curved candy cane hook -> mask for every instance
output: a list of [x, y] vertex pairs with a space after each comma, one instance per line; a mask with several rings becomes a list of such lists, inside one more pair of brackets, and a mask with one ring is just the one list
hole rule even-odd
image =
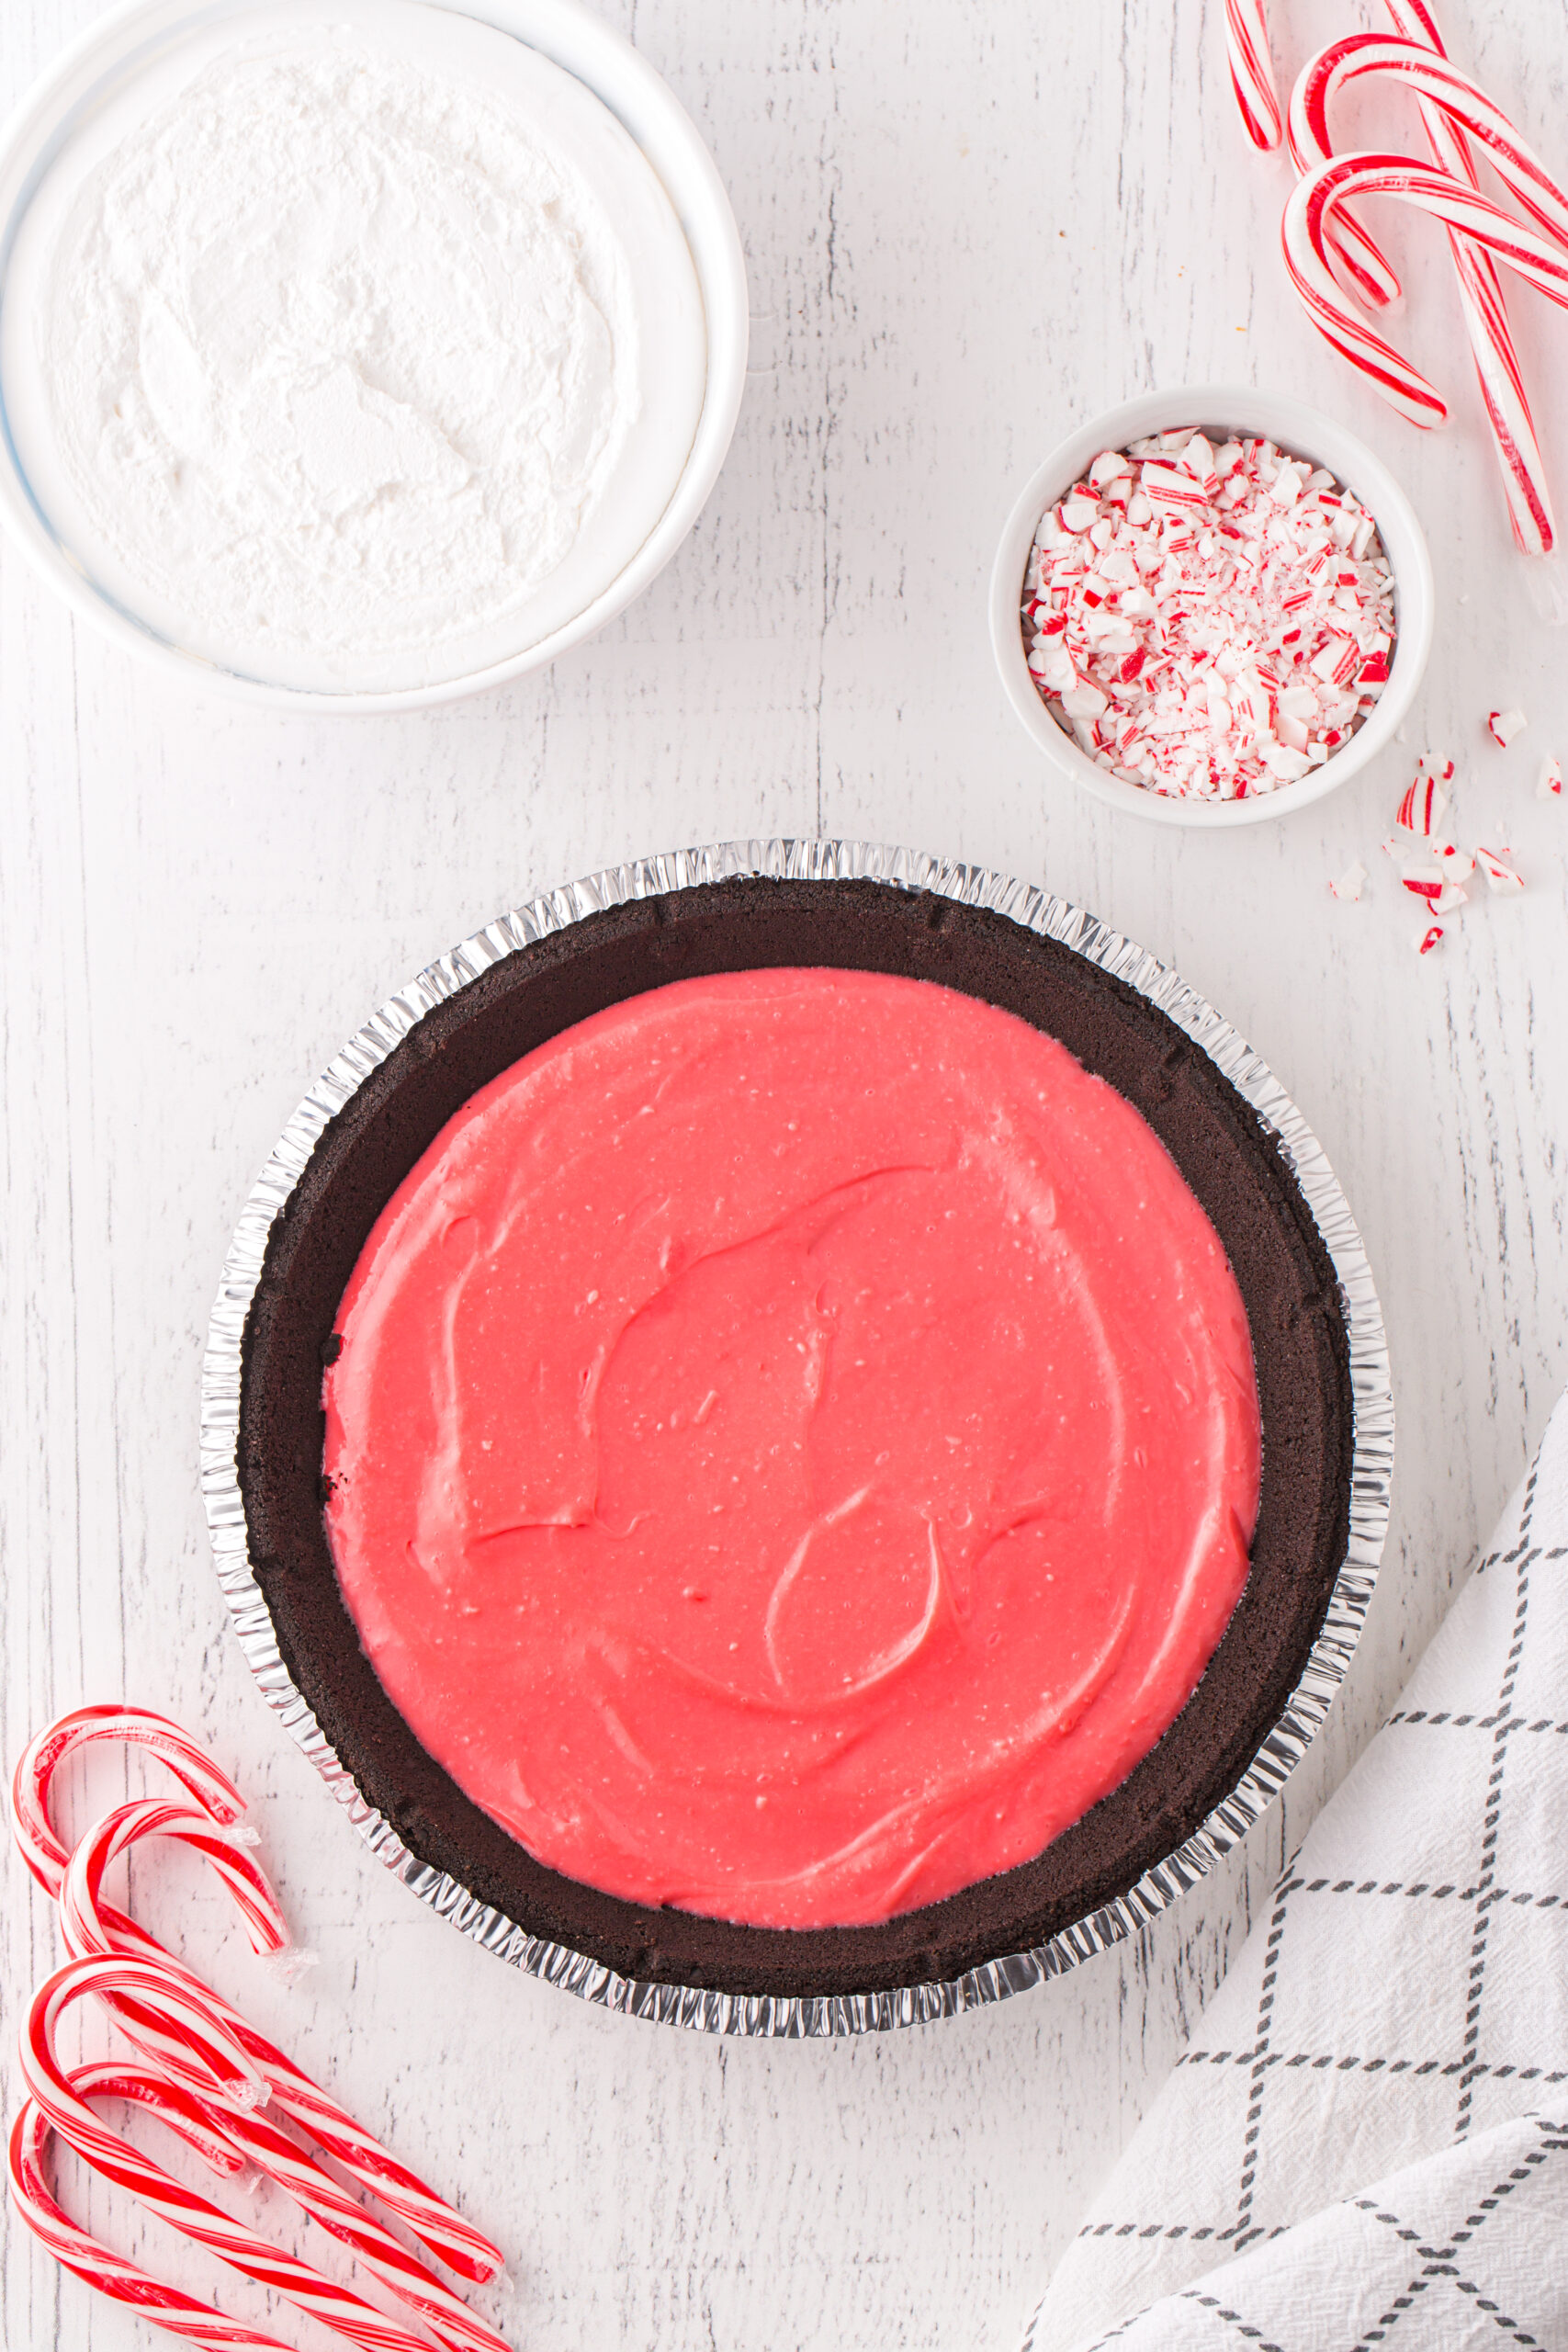
[[[39, 2107], [29, 2098], [17, 2115], [8, 2141], [8, 2187], [13, 2206], [23, 2223], [60, 2264], [90, 2287], [112, 2300], [129, 2303], [151, 2322], [205, 2352], [231, 2352], [233, 2346], [255, 2347], [257, 2352], [291, 2352], [277, 2337], [227, 2316], [175, 2287], [164, 2284], [74, 2223], [52, 2194], [42, 2166], [52, 2127]], [[94, 2087], [76, 2077], [85, 2093]]]
[[53, 1828], [49, 1802], [52, 1776], [71, 1755], [88, 1743], [110, 1741], [146, 1747], [158, 1757], [210, 1819], [220, 1826], [233, 1826], [246, 1810], [244, 1798], [202, 1747], [168, 1717], [117, 1703], [81, 1707], [58, 1718], [30, 1742], [17, 1763], [12, 1783], [12, 1831], [18, 1850], [33, 1876], [56, 1899], [71, 1855]]
[[[1568, 229], [1568, 198], [1483, 91], [1447, 62], [1429, 14], [1415, 0], [1389, 0], [1390, 11], [1405, 40], [1393, 41], [1360, 35], [1331, 45], [1312, 61], [1297, 82], [1290, 110], [1290, 146], [1300, 169], [1310, 170], [1331, 153], [1326, 110], [1337, 91], [1364, 73], [1401, 77], [1417, 95], [1427, 140], [1438, 165], [1476, 190], [1480, 182], [1468, 134], [1475, 135], [1526, 210], [1559, 240]], [[1464, 321], [1517, 543], [1527, 555], [1545, 556], [1555, 543], [1555, 527], [1549, 486], [1497, 269], [1488, 251], [1450, 226], [1448, 231]], [[1370, 282], [1386, 266], [1375, 243], [1348, 209], [1340, 206], [1327, 232], [1331, 261], [1353, 262], [1348, 273], [1369, 300], [1380, 299]]]
[[120, 1805], [103, 1817], [79, 1843], [63, 1874], [58, 1898], [62, 1936], [73, 1958], [107, 1954], [118, 1949], [110, 1921], [118, 1916], [100, 1903], [101, 1881], [107, 1866], [138, 1842], [153, 1838], [171, 1838], [200, 1853], [215, 1871], [238, 1907], [255, 1952], [274, 1953], [289, 1946], [289, 1931], [270, 1883], [253, 1857], [213, 1826], [209, 1816], [174, 1800], [147, 1799]]
[[1440, 394], [1392, 345], [1351, 313], [1329, 266], [1325, 229], [1336, 209], [1364, 194], [1387, 194], [1428, 212], [1483, 247], [1560, 304], [1568, 305], [1568, 262], [1560, 249], [1450, 173], [1420, 165], [1405, 155], [1360, 152], [1331, 159], [1302, 180], [1288, 202], [1281, 228], [1287, 267], [1312, 321], [1325, 338], [1367, 375], [1385, 399], [1416, 423], [1428, 428], [1441, 424], [1448, 414]]

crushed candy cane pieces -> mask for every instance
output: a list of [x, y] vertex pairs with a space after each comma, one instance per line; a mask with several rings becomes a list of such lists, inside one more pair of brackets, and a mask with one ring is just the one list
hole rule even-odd
[[1562, 766], [1558, 757], [1550, 756], [1543, 762], [1538, 783], [1536, 796], [1538, 799], [1546, 800], [1563, 797], [1563, 782]]
[[1497, 895], [1517, 895], [1524, 889], [1523, 878], [1515, 867], [1493, 850], [1478, 845], [1475, 854], [1477, 866], [1484, 876], [1491, 890]]
[[1339, 877], [1329, 884], [1330, 892], [1339, 900], [1353, 903], [1360, 899], [1368, 876], [1368, 868], [1358, 860]]
[[1517, 707], [1506, 710], [1489, 712], [1486, 721], [1488, 731], [1499, 747], [1504, 748], [1528, 725], [1525, 714]]
[[1021, 612], [1027, 659], [1037, 690], [1055, 718], [1096, 763], [1130, 783], [1169, 797], [1226, 801], [1268, 794], [1311, 774], [1348, 741], [1377, 701], [1390, 673], [1394, 637], [1392, 574], [1370, 514], [1331, 474], [1258, 438], [1222, 440], [1187, 427], [1135, 441], [1126, 452], [1105, 451], [1039, 525], [1029, 561]]
[[[1511, 861], [1513, 854], [1505, 839], [1500, 850], [1479, 845], [1472, 852], [1438, 831], [1448, 806], [1447, 786], [1454, 778], [1454, 762], [1436, 763], [1429, 753], [1420, 761], [1415, 779], [1400, 801], [1394, 830], [1382, 845], [1395, 865], [1403, 890], [1423, 901], [1431, 916], [1452, 916], [1471, 902], [1465, 884], [1480, 873], [1494, 895], [1517, 895], [1525, 888], [1523, 878]], [[1559, 763], [1552, 758], [1544, 764], [1537, 796], [1545, 798], [1562, 794], [1562, 779]], [[1419, 955], [1428, 955], [1445, 935], [1442, 924], [1434, 922], [1414, 943]], [[1343, 895], [1339, 885], [1330, 885], [1336, 895]]]

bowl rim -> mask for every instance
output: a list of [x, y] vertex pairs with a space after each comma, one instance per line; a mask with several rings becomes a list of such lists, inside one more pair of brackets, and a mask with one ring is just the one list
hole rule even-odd
[[[28, 485], [0, 401], [0, 525], [37, 573], [97, 633], [170, 678], [237, 702], [298, 715], [337, 717], [400, 712], [458, 700], [537, 670], [604, 628], [648, 588], [686, 539], [716, 482], [733, 436], [745, 390], [750, 334], [749, 292], [739, 228], [713, 155], [671, 87], [626, 39], [580, 0], [423, 0], [424, 4], [506, 32], [573, 75], [623, 123], [672, 203], [691, 254], [707, 328], [704, 398], [690, 451], [668, 503], [642, 546], [581, 611], [530, 647], [457, 677], [404, 687], [355, 691], [292, 687], [242, 674], [165, 639], [96, 587], [55, 535]], [[142, 50], [266, 0], [120, 0], [60, 51], [0, 126], [0, 302], [19, 220], [78, 114], [107, 78], [130, 68]]]
[[[1348, 1204], [1317, 1141], [1276, 1079], [1234, 1030], [1167, 967], [1082, 910], [1006, 876], [933, 856], [851, 841], [742, 841], [629, 862], [551, 892], [503, 915], [418, 974], [361, 1027], [304, 1097], [252, 1189], [232, 1238], [212, 1313], [201, 1381], [200, 1477], [217, 1573], [245, 1657], [261, 1690], [381, 1863], [455, 1926], [513, 1965], [608, 2008], [708, 2032], [795, 2039], [851, 2034], [932, 2020], [1010, 1996], [1135, 1932], [1205, 1874], [1249, 1831], [1317, 1736], [1348, 1669], [1371, 1602], [1388, 1520], [1394, 1421], [1387, 1349], [1372, 1274]], [[363, 1795], [284, 1662], [275, 1623], [253, 1567], [238, 1446], [249, 1317], [263, 1278], [272, 1228], [287, 1209], [325, 1130], [422, 1019], [507, 958], [615, 906], [750, 876], [816, 882], [864, 880], [989, 910], [1092, 962], [1162, 1012], [1210, 1060], [1274, 1137], [1334, 1269], [1347, 1338], [1351, 1419], [1348, 1537], [1324, 1618], [1296, 1681], [1243, 1773], [1191, 1834], [1118, 1894], [1031, 1949], [986, 1960], [954, 1977], [863, 1992], [761, 1995], [641, 1980], [520, 1925], [448, 1872], [412, 1853], [394, 1826]]]
[[[1435, 619], [1435, 588], [1427, 544], [1413, 504], [1384, 462], [1348, 427], [1295, 396], [1248, 386], [1203, 383], [1140, 394], [1087, 420], [1051, 449], [1018, 492], [1001, 533], [988, 586], [988, 622], [994, 656], [1007, 699], [1031, 738], [1060, 773], [1103, 802], [1151, 822], [1215, 831], [1279, 820], [1325, 797], [1367, 765], [1393, 741], [1414, 702], [1430, 652]], [[1261, 433], [1292, 454], [1312, 457], [1351, 488], [1374, 516], [1393, 573], [1396, 611], [1395, 661], [1375, 708], [1347, 745], [1308, 775], [1256, 798], [1224, 803], [1171, 797], [1134, 786], [1098, 766], [1060, 727], [1040, 696], [1028, 666], [1019, 614], [1028, 554], [1041, 516], [1085, 471], [1098, 453], [1192, 421]]]

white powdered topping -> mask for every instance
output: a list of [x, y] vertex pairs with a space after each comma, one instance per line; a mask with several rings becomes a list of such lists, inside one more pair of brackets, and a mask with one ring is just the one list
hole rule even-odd
[[29, 291], [37, 389], [6, 353], [6, 389], [27, 468], [46, 512], [83, 564], [139, 616], [195, 651], [274, 683], [375, 688], [454, 676], [535, 642], [582, 609], [634, 555], [668, 502], [692, 444], [705, 365], [700, 298], [683, 239], [663, 190], [626, 133], [581, 85], [502, 34], [400, 0], [360, 3], [324, 21], [296, 6], [231, 20], [129, 107], [122, 99], [113, 143], [48, 183], [16, 285]]

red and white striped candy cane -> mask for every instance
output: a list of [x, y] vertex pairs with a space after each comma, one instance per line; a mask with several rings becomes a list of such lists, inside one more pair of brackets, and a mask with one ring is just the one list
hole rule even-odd
[[1439, 394], [1395, 348], [1348, 311], [1325, 251], [1325, 224], [1337, 206], [1366, 194], [1389, 195], [1427, 211], [1480, 244], [1560, 304], [1568, 304], [1568, 261], [1558, 247], [1450, 174], [1419, 164], [1408, 156], [1379, 152], [1350, 153], [1328, 160], [1299, 183], [1286, 207], [1281, 233], [1287, 268], [1311, 320], [1326, 340], [1366, 374], [1387, 401], [1421, 426], [1439, 425], [1448, 413]]
[[[64, 2085], [64, 2073], [54, 2054], [53, 2036], [62, 2011], [85, 1996], [131, 1996], [152, 2018], [142, 2056], [176, 2089], [224, 2110], [249, 2111], [265, 2105], [270, 2090], [205, 1989], [175, 1980], [165, 1968], [146, 1960], [111, 1955], [71, 1962], [54, 1972], [34, 1996], [21, 2040], [21, 2064], [29, 2088], [57, 2128], [75, 2143], [72, 2118], [81, 2111], [89, 2141], [101, 2128], [71, 2095], [59, 2117], [51, 2103], [56, 2085]], [[82, 2143], [81, 2153], [96, 2162], [94, 2146]]]
[[[422, 2316], [437, 2338], [454, 2352], [508, 2352], [502, 2340], [273, 2122], [257, 2111], [241, 2115], [218, 2109], [171, 2085], [151, 2067], [112, 2062], [73, 2067], [69, 2075], [70, 2086], [80, 2099], [118, 2098], [148, 2109], [220, 2177], [232, 2177], [263, 2172], [293, 2197], [305, 2211], [352, 2249], [356, 2257]], [[72, 2227], [51, 2199], [51, 2211], [67, 2228]], [[39, 2129], [50, 2129], [39, 2113]]]
[[255, 2081], [226, 2028], [211, 2008], [147, 1962], [103, 1958], [71, 1962], [50, 1978], [34, 1997], [21, 2041], [22, 2069], [35, 2107], [99, 2175], [133, 2193], [146, 2207], [240, 2273], [276, 2291], [366, 2352], [429, 2352], [428, 2340], [266, 2241], [182, 2184], [106, 2126], [76, 2089], [54, 2052], [53, 2036], [62, 2013], [76, 2000], [96, 1992], [132, 1993], [141, 2007], [162, 2012], [163, 2034], [158, 2068], [205, 2103], [242, 2115], [255, 2106]]
[[1227, 50], [1235, 100], [1247, 132], [1256, 147], [1266, 153], [1280, 146], [1284, 120], [1272, 63], [1265, 0], [1225, 0]]
[[59, 1717], [31, 1741], [17, 1765], [12, 1786], [12, 1828], [17, 1849], [37, 1881], [51, 1897], [57, 1897], [70, 1853], [53, 1828], [49, 1800], [53, 1775], [69, 1757], [88, 1743], [109, 1741], [148, 1748], [173, 1772], [198, 1805], [220, 1826], [232, 1826], [246, 1811], [244, 1799], [203, 1747], [167, 1717], [119, 1703], [81, 1707]]
[[[1264, 0], [1226, 0], [1227, 47], [1234, 91], [1243, 123], [1255, 146], [1265, 153], [1279, 147], [1285, 126], [1285, 115], [1275, 79]], [[1351, 213], [1337, 219], [1329, 237], [1330, 260], [1348, 290], [1375, 307], [1396, 307], [1401, 298], [1400, 283], [1380, 249]]]
[[106, 2297], [132, 2306], [142, 2317], [204, 2352], [231, 2352], [231, 2347], [255, 2347], [255, 2352], [291, 2352], [280, 2339], [244, 2322], [233, 2320], [179, 2289], [164, 2284], [74, 2223], [54, 2198], [44, 2174], [42, 2158], [51, 2134], [51, 2123], [30, 2098], [17, 2115], [8, 2143], [8, 2183], [11, 2200], [19, 2219], [62, 2267]]
[[[502, 2267], [501, 2251], [480, 2232], [457, 2213], [413, 2172], [362, 2128], [344, 2109], [240, 2013], [166, 1954], [152, 1963], [169, 1980], [194, 1993], [224, 2025], [249, 2059], [269, 2081], [272, 2104], [410, 2229], [433, 2254], [461, 2275], [477, 2282], [491, 2278]], [[143, 2026], [158, 2020], [139, 2018], [135, 1999], [121, 1992], [111, 1996], [116, 2017], [144, 2050]]]
[[[501, 2269], [501, 2251], [361, 2126], [288, 2056], [124, 1913], [103, 1901], [85, 1868], [62, 1928], [73, 1955], [111, 1954], [149, 1960], [209, 2006], [269, 2083], [276, 2106], [415, 2233], [432, 2253], [468, 2279], [482, 2282]], [[244, 1800], [197, 1743], [168, 1719], [118, 1705], [76, 1709], [33, 1740], [17, 1768], [12, 1792], [17, 1845], [41, 1884], [59, 1896], [72, 1859], [53, 1828], [48, 1805], [51, 1775], [74, 1748], [89, 1740], [120, 1739], [149, 1747], [217, 1823], [234, 1822], [244, 1810]], [[225, 1872], [246, 1871], [253, 1895], [274, 1908], [276, 1927], [284, 1928], [271, 1889], [256, 1867], [224, 1843], [220, 1855]], [[122, 1996], [110, 2002], [128, 2030], [134, 2025], [134, 2000]], [[152, 1815], [138, 1814], [136, 1835], [183, 1833], [151, 1830]]]
[[[1450, 232], [1463, 317], [1502, 478], [1512, 529], [1522, 552], [1545, 556], [1553, 548], [1556, 534], [1546, 471], [1514, 345], [1500, 276], [1489, 254]], [[1423, 122], [1436, 163], [1475, 187], [1481, 184], [1467, 138], [1439, 108], [1422, 103]], [[1446, 52], [1436, 22], [1423, 0], [1384, 0], [1395, 30], [1443, 56]]]
[[[60, 1925], [67, 1951], [74, 1959], [128, 1957], [142, 1960], [222, 2019], [227, 2032], [243, 2052], [247, 2039], [243, 2019], [125, 1915], [100, 1904], [101, 1881], [107, 1867], [138, 1843], [150, 1838], [171, 1838], [202, 1854], [219, 1874], [240, 1909], [254, 1951], [276, 1951], [288, 1943], [288, 1931], [269, 1883], [251, 1855], [236, 1846], [204, 1814], [176, 1800], [150, 1798], [118, 1806], [95, 1825], [72, 1853], [58, 1889]], [[112, 2016], [134, 2046], [156, 2065], [161, 2065], [163, 2010], [104, 1987], [101, 1994]], [[264, 2062], [261, 2075], [271, 2083]]]
[[417, 2313], [449, 2352], [508, 2352], [503, 2340], [274, 2122], [260, 2113], [225, 2117], [214, 2109], [207, 2117], [212, 2127], [227, 2134], [234, 2154], [259, 2167], [323, 2228], [349, 2247], [359, 2261]]
[[[478, 2282], [492, 2277], [501, 2267], [501, 2254], [491, 2242], [443, 2201], [418, 2176], [367, 2132], [344, 2109], [241, 2014], [172, 1958], [161, 1953], [152, 1963], [167, 1980], [188, 1989], [219, 2019], [270, 2085], [272, 2104], [420, 2238], [428, 2250], [461, 2275]], [[156, 2032], [159, 2017], [141, 2015], [135, 1998], [121, 1991], [108, 1996], [118, 2020], [142, 2050], [148, 2049], [147, 2030]]]
[[1359, 33], [1329, 44], [1305, 65], [1294, 86], [1290, 111], [1291, 148], [1299, 170], [1305, 174], [1328, 159], [1334, 152], [1328, 128], [1328, 108], [1338, 94], [1355, 81], [1370, 75], [1398, 81], [1442, 119], [1483, 145], [1488, 160], [1527, 213], [1551, 239], [1568, 249], [1568, 196], [1513, 127], [1506, 114], [1467, 76], [1447, 61], [1406, 40]]
[[79, 1842], [67, 1865], [58, 1895], [62, 1929], [68, 1950], [79, 1956], [113, 1950], [102, 1912], [100, 1891], [104, 1871], [133, 1845], [147, 1838], [172, 1838], [202, 1855], [219, 1875], [240, 1912], [253, 1948], [258, 1953], [276, 1952], [289, 1945], [289, 1930], [269, 1882], [251, 1855], [212, 1825], [207, 1815], [175, 1799], [136, 1800], [113, 1809]]
[[[1366, 74], [1402, 80], [1419, 98], [1429, 141], [1440, 165], [1474, 189], [1479, 184], [1467, 134], [1475, 136], [1522, 206], [1555, 241], [1568, 245], [1568, 198], [1488, 96], [1443, 58], [1411, 40], [1360, 35], [1331, 44], [1310, 62], [1297, 81], [1290, 107], [1290, 144], [1298, 167], [1306, 172], [1331, 155], [1327, 107], [1345, 85]], [[1465, 322], [1517, 541], [1528, 554], [1549, 553], [1555, 537], [1548, 484], [1496, 269], [1487, 251], [1450, 227], [1448, 232]], [[1330, 244], [1352, 217], [1342, 205], [1336, 208]], [[1431, 21], [1423, 10], [1409, 20], [1415, 25]], [[1360, 231], [1363, 251], [1377, 250]]]
[[228, 2135], [227, 2123], [219, 2121], [217, 2111], [185, 2090], [178, 2089], [150, 2065], [118, 2060], [74, 2064], [68, 2073], [72, 2087], [82, 2098], [117, 2098], [149, 2109], [220, 2179], [239, 2179], [254, 2169]]

